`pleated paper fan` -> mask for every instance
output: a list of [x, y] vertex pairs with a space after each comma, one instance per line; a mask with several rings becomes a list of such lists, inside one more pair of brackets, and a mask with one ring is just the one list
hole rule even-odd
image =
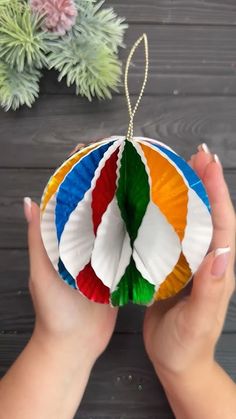
[[[212, 234], [211, 210], [206, 191], [200, 179], [184, 159], [162, 142], [144, 137], [134, 137], [132, 134], [134, 114], [137, 108], [137, 104], [130, 116], [129, 130], [127, 136], [113, 136], [87, 146], [77, 151], [64, 162], [51, 177], [45, 189], [41, 203], [41, 229], [43, 241], [49, 257], [62, 279], [92, 301], [119, 306], [130, 302], [147, 305], [157, 300], [164, 299], [176, 294], [186, 285], [198, 268], [210, 245]], [[144, 38], [147, 55], [147, 41], [144, 34], [134, 45], [130, 57], [140, 41]]]

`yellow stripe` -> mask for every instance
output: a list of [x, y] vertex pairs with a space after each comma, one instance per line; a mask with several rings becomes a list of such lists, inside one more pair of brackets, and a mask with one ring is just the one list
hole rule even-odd
[[45, 212], [44, 211], [49, 201], [53, 195], [54, 195], [62, 181], [63, 181], [66, 175], [71, 169], [78, 161], [92, 150], [98, 146], [98, 145], [103, 142], [99, 142], [91, 145], [81, 150], [80, 150], [70, 158], [63, 163], [52, 176], [49, 181], [47, 185], [43, 194], [41, 205], [41, 212]]

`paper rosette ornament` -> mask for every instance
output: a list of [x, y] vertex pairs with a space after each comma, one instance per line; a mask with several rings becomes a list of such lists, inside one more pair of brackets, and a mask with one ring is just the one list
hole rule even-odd
[[[53, 264], [63, 280], [91, 300], [116, 306], [123, 305], [130, 301], [134, 303], [148, 305], [156, 300], [165, 299], [178, 293], [188, 282], [199, 266], [209, 247], [212, 235], [212, 225], [209, 202], [206, 191], [200, 179], [188, 164], [168, 146], [159, 141], [143, 137], [133, 137], [133, 118], [137, 105], [132, 111], [127, 90], [127, 70], [124, 76], [130, 114], [130, 123], [127, 136], [113, 136], [87, 146], [77, 151], [64, 162], [51, 177], [45, 189], [41, 203], [41, 228], [44, 245]], [[147, 41], [145, 33], [136, 43], [131, 51], [130, 57], [140, 41], [144, 39], [147, 55]]]

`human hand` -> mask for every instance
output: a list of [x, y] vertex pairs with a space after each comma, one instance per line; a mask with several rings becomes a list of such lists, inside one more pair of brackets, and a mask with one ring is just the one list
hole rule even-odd
[[33, 337], [39, 342], [47, 342], [55, 347], [64, 347], [67, 353], [71, 358], [80, 356], [83, 350], [94, 362], [105, 349], [109, 341], [114, 328], [117, 315], [117, 309], [109, 306], [92, 302], [80, 294], [78, 290], [73, 289], [64, 282], [59, 276], [52, 265], [47, 254], [42, 241], [40, 229], [40, 211], [38, 205], [26, 197], [24, 206], [26, 218], [28, 222], [28, 237], [30, 261], [30, 270], [29, 287], [35, 309], [36, 317], [35, 326]]
[[35, 327], [30, 340], [0, 382], [0, 392], [1, 418], [18, 419], [42, 419], [59, 419], [68, 419], [73, 417], [78, 407], [84, 392], [92, 368], [97, 358], [106, 347], [113, 331], [118, 310], [108, 306], [89, 301], [76, 290], [71, 288], [60, 278], [49, 260], [42, 241], [40, 229], [40, 208], [27, 197], [24, 202], [25, 215], [28, 222], [28, 237], [30, 260], [30, 269], [29, 288], [32, 297], [36, 315]]
[[[221, 333], [230, 299], [235, 289], [234, 267], [235, 253], [235, 214], [227, 186], [224, 179], [222, 167], [217, 157], [212, 155], [204, 144], [196, 154], [191, 157], [190, 164], [202, 180], [206, 188], [211, 204], [214, 231], [209, 253], [205, 258], [193, 279], [191, 294], [186, 296], [186, 289], [174, 297], [162, 301], [158, 301], [146, 310], [143, 332], [145, 347], [157, 373], [162, 381], [176, 377], [193, 376], [194, 371], [200, 370], [205, 371], [214, 363], [214, 352], [216, 343]], [[218, 249], [223, 249], [224, 253], [217, 257]], [[228, 245], [232, 251], [227, 252]]]
[[75, 153], [86, 146], [86, 144], [84, 143], [78, 143], [74, 148], [68, 155], [68, 157], [73, 156], [71, 155]]

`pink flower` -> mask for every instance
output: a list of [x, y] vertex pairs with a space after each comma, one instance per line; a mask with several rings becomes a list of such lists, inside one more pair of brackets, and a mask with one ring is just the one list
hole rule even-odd
[[43, 13], [45, 16], [44, 20], [44, 24], [45, 28], [51, 31], [56, 32], [61, 35], [64, 35], [75, 23], [77, 14], [77, 10], [73, 0], [30, 0], [30, 5], [33, 12]]

